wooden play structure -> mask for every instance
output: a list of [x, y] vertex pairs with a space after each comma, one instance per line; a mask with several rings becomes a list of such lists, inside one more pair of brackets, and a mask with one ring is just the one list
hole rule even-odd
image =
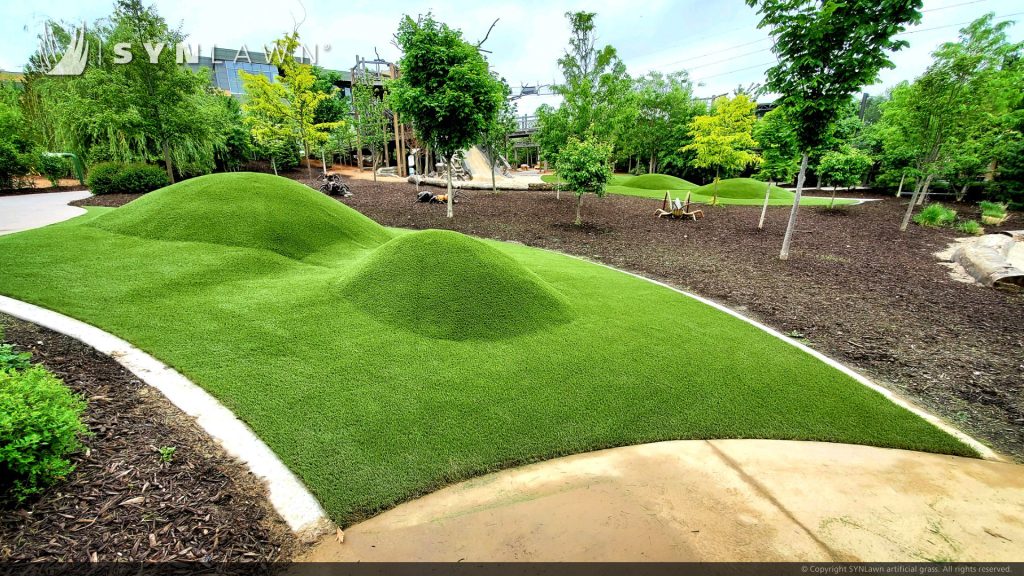
[[691, 210], [691, 203], [690, 201], [691, 193], [687, 192], [684, 202], [680, 202], [677, 197], [674, 201], [670, 197], [670, 191], [666, 191], [662, 207], [656, 210], [655, 215], [660, 218], [681, 219], [691, 219], [695, 221], [699, 219], [703, 219], [704, 215], [702, 209], [695, 209]]

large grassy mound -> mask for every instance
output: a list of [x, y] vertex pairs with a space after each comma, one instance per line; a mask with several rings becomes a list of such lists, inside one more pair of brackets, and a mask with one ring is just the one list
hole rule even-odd
[[688, 190], [697, 188], [697, 184], [673, 176], [661, 174], [646, 174], [631, 179], [622, 185], [632, 188], [663, 191], [668, 190]]
[[292, 258], [300, 258], [340, 243], [369, 247], [380, 245], [390, 239], [390, 233], [380, 225], [348, 207], [306, 186], [288, 179], [271, 175], [251, 173], [229, 173], [204, 176], [184, 181], [153, 192], [123, 207], [96, 218], [90, 225], [114, 233], [156, 240], [203, 242], [228, 246], [267, 250]]
[[497, 339], [531, 332], [570, 320], [574, 314], [568, 300], [554, 288], [514, 259], [479, 240], [452, 231], [429, 230], [401, 235], [380, 247], [357, 264], [343, 286], [345, 296], [361, 310], [380, 321], [427, 337], [454, 340]]
[[[718, 186], [718, 198], [757, 200], [763, 201], [767, 184], [768, 183], [749, 178], [720, 179]], [[772, 186], [770, 200], [785, 200], [792, 204], [795, 194], [777, 186]], [[697, 188], [694, 192], [711, 198], [715, 191], [713, 182]]]
[[0, 237], [0, 293], [59, 311], [118, 335], [164, 361], [216, 397], [251, 427], [314, 493], [334, 520], [343, 526], [451, 482], [522, 463], [602, 448], [672, 439], [763, 438], [842, 442], [973, 455], [971, 448], [822, 361], [748, 323], [684, 295], [624, 273], [552, 252], [447, 233], [387, 231], [323, 196], [279, 178], [250, 175], [221, 175], [182, 183], [119, 209], [91, 209], [87, 215], [64, 223]]

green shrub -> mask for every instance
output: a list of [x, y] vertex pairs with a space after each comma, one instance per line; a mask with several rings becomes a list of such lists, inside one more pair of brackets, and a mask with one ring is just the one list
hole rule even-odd
[[974, 220], [967, 220], [957, 224], [956, 228], [959, 232], [970, 235], [980, 235], [984, 233], [984, 229], [978, 221]]
[[12, 144], [5, 142], [0, 142], [0, 189], [12, 189], [20, 187], [23, 183], [20, 177], [28, 171], [28, 167], [23, 157]]
[[121, 170], [122, 164], [111, 162], [105, 162], [91, 166], [88, 172], [87, 183], [91, 191], [95, 194], [106, 194], [115, 192], [114, 186], [114, 182]]
[[638, 164], [631, 169], [629, 173], [635, 176], [641, 176], [647, 174], [647, 167], [639, 162]]
[[119, 193], [146, 193], [169, 185], [170, 181], [165, 170], [157, 166], [144, 164], [129, 164], [124, 166], [114, 180], [114, 186]]
[[940, 204], [930, 204], [913, 218], [914, 222], [922, 226], [929, 226], [933, 227], [948, 226], [952, 225], [955, 221], [956, 217], [956, 211], [950, 209]]
[[55, 187], [59, 185], [59, 179], [66, 177], [69, 173], [69, 165], [63, 157], [49, 155], [45, 153], [40, 153], [35, 160], [35, 167], [38, 172], [49, 180], [51, 185]]
[[56, 377], [40, 366], [35, 366], [22, 370], [0, 370], [0, 502], [17, 504], [38, 493], [48, 486], [68, 475], [75, 468], [65, 456], [80, 449], [80, 439], [87, 431], [80, 418], [85, 406], [83, 400], [73, 393]]
[[26, 352], [15, 352], [11, 344], [0, 343], [0, 371], [15, 370], [23, 370], [31, 367], [31, 354]]
[[1000, 218], [1005, 217], [1007, 213], [1007, 205], [1002, 203], [987, 201], [981, 201], [979, 205], [982, 215], [991, 217]]
[[157, 166], [138, 163], [134, 164], [125, 164], [109, 162], [95, 165], [89, 170], [88, 184], [93, 194], [132, 193], [146, 193], [171, 184], [165, 171]]

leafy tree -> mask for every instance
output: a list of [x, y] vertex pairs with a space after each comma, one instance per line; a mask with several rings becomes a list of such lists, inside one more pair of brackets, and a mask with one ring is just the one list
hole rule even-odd
[[629, 124], [622, 118], [628, 107], [631, 83], [624, 64], [613, 47], [608, 44], [599, 50], [596, 45], [595, 12], [566, 12], [572, 30], [568, 48], [558, 62], [564, 81], [551, 87], [552, 91], [563, 98], [558, 109], [543, 105], [537, 112], [538, 120], [537, 140], [545, 157], [557, 165], [559, 152], [572, 136], [582, 141], [594, 137], [613, 145]]
[[973, 154], [974, 149], [956, 145], [993, 136], [1000, 131], [1000, 122], [1020, 100], [1022, 43], [1008, 43], [1005, 31], [1011, 22], [993, 23], [993, 15], [989, 14], [976, 20], [961, 31], [959, 42], [945, 43], [933, 53], [933, 62], [922, 76], [896, 94], [883, 110], [882, 121], [902, 131], [914, 154], [916, 167], [922, 178], [915, 187], [912, 199], [901, 224], [901, 230], [906, 230], [915, 205], [922, 202], [935, 176], [949, 172], [951, 165], [967, 166], [971, 161], [956, 156]]
[[834, 208], [834, 202], [837, 186], [851, 187], [859, 183], [873, 162], [870, 156], [855, 148], [848, 148], [842, 151], [830, 151], [823, 155], [818, 168], [818, 172], [823, 180], [832, 184], [833, 189], [829, 209]]
[[332, 98], [337, 90], [332, 84], [330, 93], [316, 90], [318, 79], [312, 65], [298, 60], [294, 55], [299, 46], [299, 35], [296, 30], [277, 40], [271, 55], [271, 62], [282, 72], [272, 81], [264, 75], [238, 71], [249, 97], [244, 106], [247, 112], [256, 112], [260, 117], [264, 128], [268, 128], [276, 133], [269, 139], [276, 142], [292, 137], [301, 145], [306, 161], [308, 178], [312, 179], [310, 152], [325, 143], [331, 130], [337, 127], [340, 121], [316, 122], [317, 109], [326, 101]]
[[585, 193], [592, 193], [601, 198], [606, 194], [606, 186], [612, 174], [609, 162], [612, 154], [611, 146], [594, 138], [584, 141], [571, 137], [560, 153], [557, 169], [566, 181], [566, 185], [576, 194], [576, 217], [574, 222], [575, 226], [582, 226], [581, 209]]
[[[371, 149], [373, 177], [375, 182], [377, 178], [377, 168], [384, 154], [384, 149], [390, 138], [390, 129], [383, 98], [378, 97], [373, 78], [366, 74], [353, 78], [352, 95], [357, 142], [361, 154], [362, 147], [367, 145]], [[358, 166], [363, 171], [363, 165]]]
[[498, 113], [488, 124], [482, 136], [481, 142], [487, 149], [489, 157], [492, 179], [492, 191], [497, 193], [495, 172], [500, 155], [508, 156], [508, 136], [517, 129], [517, 122], [514, 109], [511, 102], [508, 98], [512, 92], [505, 81], [501, 78], [502, 89], [505, 95], [502, 105]]
[[622, 114], [623, 130], [618, 143], [620, 148], [630, 156], [634, 155], [647, 161], [647, 173], [653, 173], [668, 170], [683, 172], [687, 168], [686, 155], [680, 152], [691, 140], [688, 127], [695, 116], [707, 112], [703, 104], [692, 97], [692, 85], [686, 72], [676, 72], [665, 75], [658, 72], [651, 72], [634, 80], [629, 100], [624, 104]]
[[805, 179], [809, 153], [822, 143], [822, 135], [837, 118], [843, 105], [849, 102], [852, 94], [863, 86], [873, 83], [882, 67], [893, 67], [888, 53], [902, 49], [908, 43], [892, 39], [909, 23], [920, 22], [921, 0], [753, 0], [745, 0], [751, 6], [757, 6], [762, 18], [759, 27], [769, 27], [775, 41], [773, 49], [779, 62], [768, 71], [766, 89], [781, 94], [780, 103], [788, 109], [802, 154], [795, 197], [779, 259], [787, 260]]
[[717, 204], [718, 186], [721, 171], [730, 172], [740, 170], [761, 160], [751, 149], [757, 145], [752, 136], [752, 130], [756, 120], [756, 104], [748, 99], [746, 95], [740, 94], [731, 99], [723, 96], [714, 101], [710, 115], [695, 116], [690, 125], [690, 133], [694, 141], [683, 148], [682, 151], [693, 151], [696, 155], [693, 165], [699, 168], [715, 168], [713, 205]]
[[435, 20], [430, 14], [417, 20], [405, 15], [395, 36], [403, 54], [400, 66], [403, 74], [392, 84], [391, 95], [394, 110], [412, 120], [418, 137], [449, 160], [447, 217], [453, 217], [453, 196], [450, 163], [456, 153], [479, 142], [501, 109], [506, 95], [503, 84], [489, 72], [487, 62], [478, 47], [464, 40], [461, 32]]
[[764, 222], [770, 197], [770, 192], [774, 182], [790, 182], [799, 169], [799, 151], [795, 134], [785, 115], [785, 108], [778, 107], [768, 113], [754, 125], [753, 134], [761, 150], [761, 160], [759, 177], [767, 182], [765, 197], [757, 229], [763, 229]]

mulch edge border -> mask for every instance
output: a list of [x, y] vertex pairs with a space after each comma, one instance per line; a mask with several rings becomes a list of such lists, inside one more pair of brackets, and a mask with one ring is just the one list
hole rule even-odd
[[982, 459], [997, 462], [1009, 461], [983, 443], [946, 422], [936, 415], [915, 404], [836, 360], [757, 321], [714, 301], [644, 276], [582, 257], [543, 248], [535, 248], [608, 268], [668, 289], [698, 301], [745, 322], [795, 347], [841, 372], [880, 394], [898, 406], [904, 408], [966, 444], [978, 452]]
[[252, 430], [232, 412], [206, 391], [170, 367], [127, 342], [94, 326], [56, 312], [26, 302], [0, 295], [0, 312], [36, 324], [80, 341], [112, 359], [138, 377], [142, 382], [161, 393], [167, 400], [187, 414], [229, 454], [241, 462], [266, 485], [269, 502], [301, 541], [311, 542], [335, 529], [317, 499], [308, 489]]

